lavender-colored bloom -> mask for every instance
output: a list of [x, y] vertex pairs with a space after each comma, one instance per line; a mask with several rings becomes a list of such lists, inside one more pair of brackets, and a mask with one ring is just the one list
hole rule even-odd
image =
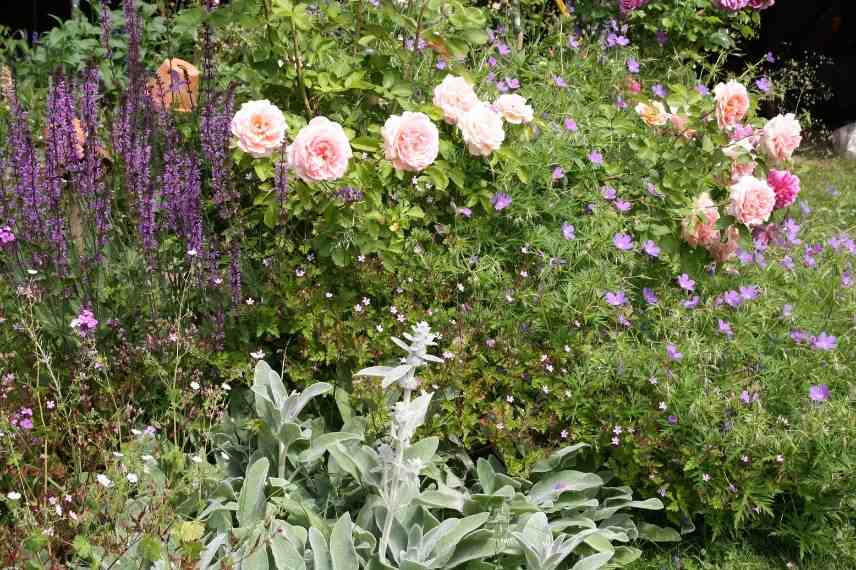
[[804, 331], [799, 329], [795, 329], [790, 332], [790, 338], [797, 344], [803, 345], [804, 344], [809, 344], [812, 338]]
[[573, 34], [568, 37], [567, 44], [569, 48], [576, 50], [580, 48], [579, 38], [577, 34]]
[[564, 239], [569, 241], [575, 239], [575, 227], [571, 224], [566, 222], [562, 224], [561, 231]]
[[732, 290], [728, 290], [723, 295], [723, 301], [728, 305], [733, 308], [737, 308], [743, 302], [743, 298], [739, 292]]
[[693, 309], [697, 307], [700, 302], [700, 296], [694, 295], [689, 299], [682, 302], [682, 306], [687, 309]]
[[667, 89], [661, 84], [656, 84], [651, 87], [652, 92], [656, 97], [663, 98], [667, 97]]
[[628, 251], [633, 249], [634, 243], [631, 236], [627, 234], [622, 232], [623, 233], [618, 233], [613, 236], [613, 245], [618, 249], [622, 251]]
[[832, 351], [837, 347], [837, 338], [822, 331], [818, 336], [812, 336], [811, 341], [811, 346], [813, 350]]
[[612, 186], [606, 185], [600, 188], [601, 196], [605, 199], [609, 201], [616, 199], [617, 194], [616, 190]]
[[496, 45], [496, 48], [499, 55], [503, 57], [509, 55], [511, 51], [510, 47], [506, 44], [502, 42], [498, 42]]
[[630, 202], [620, 198], [613, 202], [614, 207], [620, 212], [626, 212], [630, 210], [632, 206]]
[[630, 41], [626, 36], [622, 35], [612, 32], [607, 35], [606, 42], [606, 46], [610, 48], [615, 47], [623, 47], [629, 45]]
[[558, 180], [564, 177], [565, 176], [565, 172], [564, 171], [560, 166], [557, 166], [553, 169], [552, 174], [552, 179], [554, 180]]
[[615, 102], [616, 106], [620, 109], [625, 109], [629, 106], [628, 105], [626, 101], [622, 95], [618, 95]]
[[626, 60], [626, 65], [629, 72], [634, 73], [638, 73], [640, 70], [640, 65], [638, 61], [634, 58], [630, 58]]
[[569, 118], [565, 118], [564, 121], [563, 125], [565, 129], [572, 132], [576, 132], [578, 129], [578, 127], [576, 123], [573, 119]]
[[622, 291], [618, 291], [616, 292], [606, 292], [604, 296], [608, 304], [612, 306], [620, 306], [626, 304], [626, 294]]
[[553, 80], [556, 86], [560, 88], [566, 88], [568, 85], [566, 81], [560, 76], [554, 76]]
[[730, 338], [734, 336], [733, 332], [732, 327], [728, 322], [718, 318], [718, 332], [723, 335]]
[[668, 35], [665, 31], [661, 30], [656, 32], [655, 36], [658, 43], [663, 48], [668, 42]]
[[808, 203], [803, 200], [799, 200], [799, 206], [801, 211], [804, 216], [811, 214], [812, 210]]
[[724, 10], [732, 12], [736, 12], [745, 9], [749, 4], [749, 0], [714, 0], [715, 4], [720, 8]]
[[464, 216], [466, 218], [470, 218], [472, 215], [472, 211], [470, 208], [464, 207], [455, 207], [455, 214]]
[[671, 416], [668, 416], [667, 420], [669, 424], [674, 425], [678, 423], [678, 419], [677, 416], [673, 415], [669, 415]]
[[602, 165], [604, 161], [603, 156], [599, 151], [595, 150], [589, 153], [588, 158], [593, 164], [598, 165]]
[[763, 93], [769, 93], [773, 86], [773, 85], [769, 77], [764, 76], [756, 80], [755, 83], [756, 87]]
[[[128, 40], [127, 66], [129, 78], [129, 93], [133, 93], [133, 90], [141, 87], [140, 83], [141, 79], [140, 52], [140, 48], [142, 32], [142, 27], [138, 10], [137, 11], [136, 0], [123, 0], [123, 8], [125, 19], [125, 26]], [[136, 96], [142, 95], [140, 91]]]
[[739, 286], [739, 293], [741, 298], [746, 301], [753, 300], [757, 298], [759, 294], [759, 288], [753, 284], [748, 286]]
[[644, 242], [642, 246], [642, 250], [648, 255], [655, 258], [660, 257], [661, 249], [654, 241], [649, 239]]
[[510, 206], [512, 202], [512, 198], [508, 194], [501, 192], [496, 192], [491, 199], [491, 203], [496, 211], [500, 211]]
[[101, 38], [101, 45], [106, 53], [106, 59], [108, 60], [112, 59], [112, 49], [109, 43], [109, 40], [112, 34], [112, 26], [110, 5], [109, 2], [103, 2], [101, 8], [100, 16]]
[[672, 361], [678, 361], [683, 358], [683, 354], [678, 350], [677, 346], [669, 342], [666, 347], [666, 351], [668, 359]]
[[642, 292], [643, 297], [647, 304], [652, 305], [657, 305], [658, 299], [656, 295], [652, 289], [645, 287]]
[[665, 196], [652, 182], [646, 182], [646, 191], [651, 195], [655, 197], [662, 198]]
[[782, 317], [786, 319], [792, 317], [793, 313], [793, 305], [789, 304], [785, 304], [782, 309]]
[[784, 256], [780, 262], [780, 263], [785, 269], [789, 271], [793, 271], [795, 267], [794, 261], [791, 256]]
[[[841, 286], [844, 288], [850, 288], [853, 284], [853, 277], [850, 271], [845, 270], [842, 274], [840, 280]], [[0, 240], [2, 240], [2, 237], [0, 237]]]
[[736, 255], [742, 265], [750, 264], [754, 261], [754, 256], [751, 252], [744, 250], [741, 248], [737, 250]]
[[776, 62], [776, 58], [774, 54], [772, 52], [768, 52], [765, 56], [766, 61], [772, 64]]
[[677, 278], [677, 282], [680, 288], [686, 291], [695, 291], [695, 281], [691, 279], [689, 275], [684, 273]]
[[520, 86], [519, 80], [515, 78], [506, 78], [505, 80], [507, 87], [511, 90], [515, 90], [519, 88]]
[[11, 243], [15, 243], [16, 238], [10, 227], [8, 225], [6, 226], [0, 227], [0, 245], [5, 246]]
[[827, 384], [819, 384], [817, 385], [811, 385], [809, 391], [809, 396], [811, 401], [818, 402], [822, 402], [828, 400], [830, 396], [830, 390]]
[[706, 85], [702, 84], [698, 84], [696, 87], [697, 92], [702, 96], [707, 96], [711, 93], [709, 89]]
[[[438, 58], [435, 64], [436, 69], [441, 70], [443, 70], [447, 68], [447, 64], [446, 60], [442, 58]], [[495, 64], [495, 59], [494, 61], [494, 66]]]

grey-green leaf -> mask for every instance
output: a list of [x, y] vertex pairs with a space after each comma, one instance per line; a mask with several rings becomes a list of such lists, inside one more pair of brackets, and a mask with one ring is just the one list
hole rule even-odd
[[325, 539], [321, 532], [314, 528], [310, 528], [308, 536], [313, 558], [313, 570], [332, 570], [332, 563], [329, 550]]
[[238, 520], [241, 527], [247, 527], [261, 521], [264, 517], [266, 500], [264, 490], [269, 469], [269, 460], [265, 458], [260, 458], [248, 468], [241, 490], [239, 499]]
[[358, 561], [356, 552], [353, 541], [353, 525], [349, 513], [345, 513], [336, 523], [332, 530], [330, 540], [330, 552], [332, 563], [332, 570], [359, 570]]

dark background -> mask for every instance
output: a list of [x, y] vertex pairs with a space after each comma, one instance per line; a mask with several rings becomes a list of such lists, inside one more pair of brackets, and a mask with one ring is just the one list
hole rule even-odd
[[[762, 13], [763, 22], [759, 38], [748, 46], [748, 61], [757, 61], [770, 51], [776, 56], [780, 68], [785, 66], [788, 60], [798, 60], [797, 70], [804, 69], [803, 83], [811, 82], [815, 96], [800, 95], [800, 90], [792, 75], [784, 108], [795, 109], [798, 100], [801, 108], [806, 108], [828, 128], [833, 129], [846, 123], [856, 121], [856, 0], [777, 0], [775, 5]], [[0, 24], [13, 29], [41, 33], [49, 29], [57, 22], [53, 16], [66, 19], [71, 14], [71, 0], [0, 0], [6, 9], [0, 11]], [[769, 70], [774, 79], [776, 75], [776, 64]], [[118, 6], [121, 0], [111, 0], [111, 5]], [[738, 69], [742, 61], [733, 62]], [[86, 8], [86, 0], [81, 0], [81, 5]]]

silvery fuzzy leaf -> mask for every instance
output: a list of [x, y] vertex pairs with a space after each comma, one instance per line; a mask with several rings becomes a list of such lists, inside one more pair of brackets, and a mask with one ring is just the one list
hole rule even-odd
[[433, 393], [427, 392], [418, 397], [408, 402], [397, 402], [394, 409], [394, 419], [396, 426], [396, 437], [402, 441], [407, 441], [411, 439], [417, 429], [424, 423], [428, 407], [430, 403]]
[[581, 559], [573, 566], [571, 570], [597, 570], [604, 567], [613, 556], [613, 552], [602, 552]]
[[328, 546], [323, 534], [315, 528], [310, 528], [308, 532], [308, 537], [311, 548], [313, 559], [313, 570], [333, 570]]
[[383, 366], [373, 366], [361, 370], [355, 373], [354, 376], [384, 377], [392, 371], [395, 367]]
[[249, 467], [241, 490], [237, 517], [240, 525], [246, 527], [261, 521], [265, 513], [266, 498], [264, 492], [270, 463], [267, 458], [260, 458]]
[[571, 470], [566, 470], [550, 475], [533, 486], [529, 493], [529, 499], [538, 504], [551, 504], [554, 499], [566, 491], [580, 491], [594, 488], [602, 486], [603, 482], [601, 478], [595, 474], [582, 472]]
[[[398, 347], [407, 352], [411, 352], [411, 346], [406, 343], [400, 339], [396, 337], [391, 337], [392, 342], [398, 346]], [[407, 335], [405, 334], [405, 336], [409, 336]]]
[[332, 530], [330, 538], [330, 551], [333, 570], [359, 570], [359, 564], [353, 540], [353, 524], [348, 513], [345, 513], [336, 523]]
[[283, 419], [287, 421], [294, 420], [311, 400], [318, 396], [331, 392], [334, 388], [329, 383], [323, 382], [319, 382], [309, 386], [301, 393], [295, 393], [286, 400], [282, 408]]
[[383, 377], [382, 388], [386, 389], [391, 385], [395, 383], [406, 383], [414, 373], [414, 367], [408, 364], [404, 364], [395, 367], [391, 370]]
[[539, 461], [532, 467], [532, 472], [537, 473], [549, 472], [562, 466], [566, 458], [573, 457], [579, 450], [589, 446], [589, 444], [583, 443], [579, 443], [565, 447], [555, 452], [545, 459]]

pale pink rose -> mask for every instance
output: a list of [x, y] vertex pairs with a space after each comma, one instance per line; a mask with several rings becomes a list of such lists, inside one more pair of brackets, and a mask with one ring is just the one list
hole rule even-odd
[[475, 108], [480, 102], [470, 83], [462, 77], [447, 75], [441, 83], [434, 88], [433, 103], [443, 111], [446, 123], [455, 125], [462, 114]]
[[682, 237], [692, 247], [700, 245], [706, 247], [719, 240], [719, 232], [716, 228], [716, 223], [720, 216], [718, 209], [707, 192], [698, 196], [693, 203], [692, 210], [682, 221]]
[[269, 156], [272, 151], [281, 147], [284, 140], [287, 127], [283, 113], [267, 99], [245, 102], [234, 116], [231, 122], [231, 132], [237, 138], [238, 146], [245, 152], [255, 157]]
[[733, 184], [737, 182], [740, 178], [754, 174], [757, 163], [753, 161], [746, 162], [744, 161], [733, 161], [731, 169], [731, 183]]
[[476, 156], [488, 156], [494, 151], [499, 149], [505, 137], [503, 126], [502, 117], [487, 105], [483, 103], [459, 117], [458, 126], [470, 153]]
[[403, 114], [390, 116], [385, 123], [381, 132], [384, 140], [385, 157], [392, 162], [394, 167], [398, 170], [416, 172], [423, 170], [432, 164], [438, 155], [439, 147], [439, 133], [437, 128], [426, 114], [419, 112], [404, 112]]
[[794, 114], [790, 113], [786, 115], [780, 115], [768, 121], [762, 131], [760, 145], [763, 150], [771, 157], [780, 161], [788, 160], [801, 143], [801, 127]]
[[298, 134], [291, 145], [287, 149], [287, 158], [289, 165], [293, 167], [299, 177], [305, 181], [329, 181], [341, 178], [347, 170], [349, 160], [352, 156], [352, 151], [347, 137], [340, 124], [331, 121], [325, 117], [320, 116], [312, 119]]
[[732, 127], [739, 123], [746, 115], [749, 108], [749, 97], [747, 89], [743, 85], [736, 81], [732, 80], [727, 83], [720, 83], [714, 88], [715, 102], [715, 112], [720, 128]]
[[739, 229], [733, 225], [728, 227], [724, 234], [726, 239], [724, 242], [718, 239], [708, 246], [708, 250], [717, 262], [723, 263], [734, 256], [739, 244]]
[[748, 227], [760, 224], [768, 220], [774, 208], [776, 200], [775, 193], [766, 181], [750, 176], [744, 176], [732, 185], [730, 194], [731, 202], [729, 209], [729, 213], [742, 223]]
[[799, 177], [786, 170], [779, 170], [771, 169], [768, 174], [767, 181], [775, 193], [776, 199], [775, 209], [780, 209], [791, 205], [795, 202], [797, 194], [800, 192], [800, 181]]
[[513, 124], [530, 123], [534, 118], [534, 113], [532, 107], [528, 105], [525, 98], [517, 94], [503, 94], [494, 102], [493, 107], [503, 118], [508, 123]]
[[636, 106], [634, 110], [647, 125], [652, 126], [662, 126], [668, 123], [669, 119], [669, 115], [662, 103], [658, 101], [656, 101], [649, 103], [639, 102]]

